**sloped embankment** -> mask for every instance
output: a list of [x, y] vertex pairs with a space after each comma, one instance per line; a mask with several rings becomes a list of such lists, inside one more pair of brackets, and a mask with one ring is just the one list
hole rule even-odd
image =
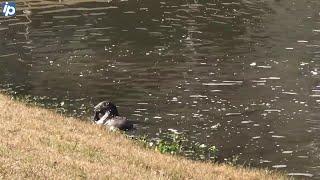
[[36, 107], [32, 107], [20, 102], [10, 100], [7, 96], [0, 95], [0, 177], [10, 179], [14, 178], [51, 179], [90, 178], [133, 179], [283, 179], [286, 177], [263, 170], [249, 169], [232, 167], [227, 165], [221, 165], [191, 161], [183, 158], [166, 155], [141, 147], [134, 141], [130, 140], [118, 133], [112, 133], [103, 128], [90, 123], [71, 118], [66, 118], [51, 111]]

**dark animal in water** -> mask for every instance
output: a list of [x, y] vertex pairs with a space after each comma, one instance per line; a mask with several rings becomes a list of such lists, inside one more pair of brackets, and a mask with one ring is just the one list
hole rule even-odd
[[106, 101], [102, 101], [94, 107], [94, 116], [93, 120], [94, 120], [96, 124], [101, 124], [109, 126], [112, 128], [117, 128], [121, 130], [128, 130], [133, 129], [133, 123], [126, 119], [128, 118], [124, 117], [120, 117], [118, 111], [116, 107], [116, 105], [111, 102]]

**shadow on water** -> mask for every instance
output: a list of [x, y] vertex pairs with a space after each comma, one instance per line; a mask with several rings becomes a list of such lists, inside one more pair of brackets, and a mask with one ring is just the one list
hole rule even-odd
[[[64, 113], [86, 119], [91, 115], [91, 109], [94, 104], [102, 100], [109, 99], [117, 103], [121, 113], [141, 123], [136, 135], [146, 134], [153, 138], [170, 128], [185, 133], [191, 144], [201, 144], [216, 145], [219, 150], [219, 159], [223, 160], [238, 156], [238, 163], [260, 167], [279, 168], [295, 175], [319, 177], [319, 121], [320, 115], [318, 111], [320, 99], [319, 76], [319, 12], [320, 2], [315, 0], [249, 1], [216, 0], [206, 1], [110, 1], [44, 1], [17, 1], [17, 16], [12, 18], [0, 17], [0, 86], [11, 94], [28, 95], [47, 107], [57, 108]], [[186, 154], [195, 159], [201, 159], [198, 154]]]

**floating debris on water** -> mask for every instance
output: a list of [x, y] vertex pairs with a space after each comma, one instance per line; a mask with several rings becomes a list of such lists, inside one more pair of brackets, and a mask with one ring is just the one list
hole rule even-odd
[[173, 97], [171, 101], [175, 102], [178, 101], [177, 97]]
[[313, 174], [307, 173], [288, 173], [289, 176], [301, 176], [310, 177], [310, 178], [314, 176]]
[[171, 128], [170, 128], [167, 130], [175, 134], [181, 134], [183, 133], [178, 131], [178, 130]]
[[304, 66], [309, 64], [310, 63], [302, 62], [301, 61], [300, 66]]
[[234, 113], [227, 113], [226, 116], [235, 116], [243, 114], [241, 113], [236, 112]]
[[250, 120], [247, 121], [241, 121], [242, 124], [248, 124], [254, 122]]
[[286, 154], [292, 154], [294, 152], [292, 151], [284, 151], [281, 153]]
[[269, 69], [273, 67], [272, 66], [268, 66], [266, 65], [264, 66], [256, 66], [259, 68]]
[[210, 92], [221, 92], [223, 90], [210, 90]]
[[204, 144], [202, 144], [198, 146], [200, 147], [198, 148], [206, 148], [208, 146]]
[[266, 83], [268, 81], [264, 80], [252, 80], [253, 83]]
[[261, 78], [259, 79], [266, 80], [279, 80], [281, 78], [279, 77], [268, 77], [266, 78]]
[[316, 94], [312, 94], [314, 95], [310, 95], [310, 97], [320, 97], [320, 95]]
[[272, 135], [273, 138], [285, 138], [285, 136], [277, 135]]
[[305, 159], [310, 158], [307, 156], [297, 156], [298, 158]]
[[206, 98], [208, 96], [202, 95], [191, 95], [188, 97], [195, 98]]
[[223, 86], [236, 85], [236, 83], [202, 83], [202, 85], [211, 86]]
[[282, 92], [282, 94], [295, 95], [297, 95], [297, 93], [293, 92]]
[[318, 72], [316, 71], [311, 71], [311, 74], [314, 75], [318, 75]]
[[250, 62], [250, 66], [256, 66], [256, 62], [252, 62], [251, 64]]
[[218, 123], [212, 126], [211, 125], [211, 129], [217, 130], [221, 125], [222, 124]]
[[147, 105], [149, 103], [144, 102], [140, 102], [136, 104], [143, 105]]
[[225, 86], [236, 85], [240, 85], [244, 82], [240, 81], [224, 81], [220, 83], [202, 83], [202, 85], [211, 86]]
[[275, 168], [286, 168], [288, 166], [286, 165], [275, 165], [271, 167]]
[[260, 163], [269, 163], [273, 161], [267, 160], [260, 160]]
[[263, 111], [267, 112], [281, 112], [281, 110], [275, 109], [267, 109]]

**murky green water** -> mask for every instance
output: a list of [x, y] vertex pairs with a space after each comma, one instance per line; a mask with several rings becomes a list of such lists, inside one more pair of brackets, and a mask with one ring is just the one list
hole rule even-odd
[[[238, 163], [259, 167], [278, 168], [302, 177], [311, 176], [320, 179], [320, 105], [320, 0], [248, 0], [234, 1], [230, 0], [192, 1], [113, 1], [109, 2], [45, 1], [19, 1], [17, 1], [17, 16], [10, 18], [0, 17], [0, 86], [8, 92], [20, 95], [30, 95], [49, 107], [53, 107], [72, 115], [88, 119], [92, 106], [102, 100], [109, 99], [118, 104], [120, 113], [138, 122], [138, 130], [133, 134], [140, 135], [147, 134], [152, 138], [171, 128], [185, 133], [190, 142], [217, 146], [219, 150], [219, 159], [229, 159], [235, 156], [239, 158]], [[193, 158], [198, 159], [197, 154], [190, 154]]]

